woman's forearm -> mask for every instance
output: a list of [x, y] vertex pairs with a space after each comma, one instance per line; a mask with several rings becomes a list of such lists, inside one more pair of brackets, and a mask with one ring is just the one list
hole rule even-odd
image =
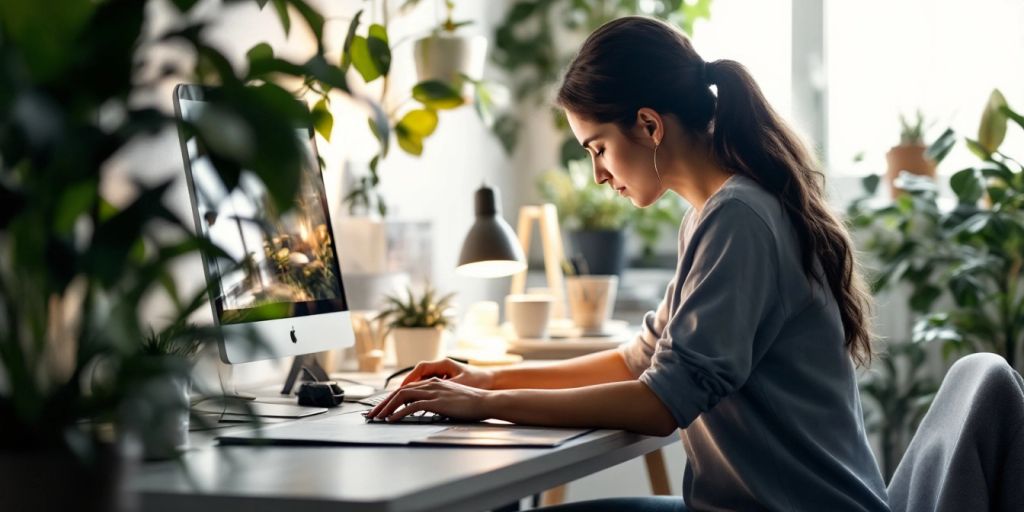
[[608, 383], [573, 389], [554, 390], [550, 389], [522, 389], [491, 391], [484, 400], [487, 416], [519, 424], [564, 427], [590, 427], [624, 429], [644, 434], [662, 436], [672, 433], [677, 427], [675, 419], [656, 395], [641, 381], [633, 379], [623, 382]]
[[631, 380], [635, 379], [617, 350], [612, 349], [574, 358], [549, 365], [533, 367], [516, 367], [494, 371], [491, 389], [557, 389], [581, 387], [598, 384]]

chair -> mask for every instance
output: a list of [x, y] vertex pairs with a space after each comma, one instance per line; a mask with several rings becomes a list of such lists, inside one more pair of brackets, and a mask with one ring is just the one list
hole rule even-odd
[[944, 379], [934, 400], [913, 438], [888, 487], [890, 504], [892, 512], [951, 511], [1024, 511], [1024, 380], [1000, 355], [980, 353], [963, 357], [954, 364]]

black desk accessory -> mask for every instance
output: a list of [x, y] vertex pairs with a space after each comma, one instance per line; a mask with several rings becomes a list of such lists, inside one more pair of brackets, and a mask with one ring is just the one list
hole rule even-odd
[[301, 384], [298, 393], [298, 404], [302, 406], [325, 407], [336, 407], [342, 403], [344, 398], [344, 391], [334, 382], [305, 382]]

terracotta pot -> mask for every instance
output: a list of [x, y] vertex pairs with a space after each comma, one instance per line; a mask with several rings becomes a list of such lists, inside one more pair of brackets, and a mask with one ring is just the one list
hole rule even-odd
[[936, 174], [936, 166], [935, 162], [925, 157], [926, 146], [918, 144], [916, 145], [902, 145], [892, 147], [886, 154], [888, 164], [885, 182], [889, 184], [892, 198], [897, 198], [903, 192], [894, 185], [894, 181], [903, 170], [916, 175], [934, 178]]
[[415, 365], [420, 362], [438, 359], [442, 356], [443, 340], [443, 329], [431, 327], [432, 328], [394, 328], [393, 337], [395, 343], [396, 363], [398, 367], [402, 368]]

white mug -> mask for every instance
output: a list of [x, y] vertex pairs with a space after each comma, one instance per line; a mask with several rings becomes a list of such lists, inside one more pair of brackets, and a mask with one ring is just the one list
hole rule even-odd
[[550, 321], [553, 299], [550, 295], [530, 294], [513, 294], [506, 297], [505, 308], [506, 317], [512, 326], [518, 338], [525, 339], [546, 339], [548, 335], [548, 325]]

